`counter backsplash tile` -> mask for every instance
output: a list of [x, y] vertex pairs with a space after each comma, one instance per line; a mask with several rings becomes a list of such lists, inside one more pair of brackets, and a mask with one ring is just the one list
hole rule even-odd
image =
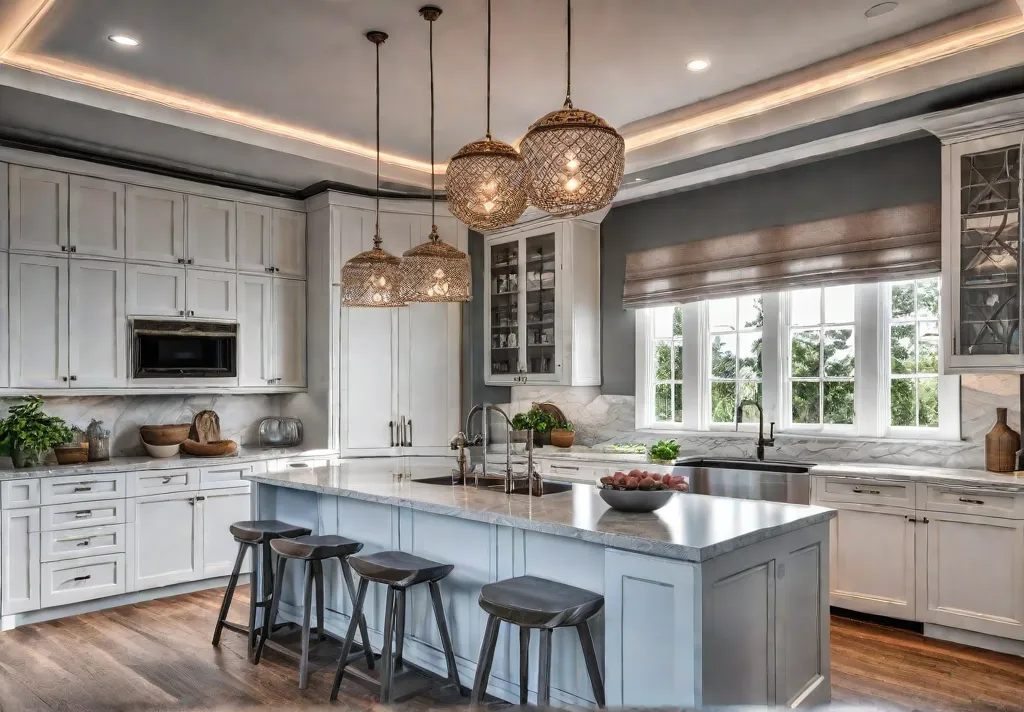
[[[995, 421], [995, 409], [1000, 406], [1009, 409], [1009, 425], [1016, 430], [1020, 428], [1019, 379], [1017, 374], [963, 376], [961, 380], [961, 415], [962, 441], [952, 442], [873, 439], [811, 438], [779, 435], [775, 448], [769, 452], [773, 458], [819, 462], [865, 462], [967, 468], [984, 468], [984, 437]], [[574, 424], [578, 444], [590, 446], [615, 442], [653, 442], [662, 437], [675, 437], [683, 451], [699, 452], [722, 457], [752, 457], [754, 448], [750, 439], [712, 434], [669, 435], [635, 430], [635, 397], [629, 396], [601, 395], [599, 387], [560, 387], [518, 386], [511, 389], [510, 415], [530, 408], [532, 403], [549, 401], [557, 404]]]
[[[282, 395], [175, 395], [68, 397], [45, 398], [43, 410], [48, 414], [62, 417], [71, 425], [85, 429], [92, 419], [101, 420], [111, 432], [111, 456], [145, 455], [145, 450], [137, 432], [140, 425], [190, 422], [195, 413], [205, 409], [215, 410], [220, 418], [222, 437], [236, 441], [243, 446], [258, 443], [258, 423], [264, 417], [280, 414]], [[16, 403], [16, 399], [0, 399], [0, 410], [5, 416], [9, 406]]]

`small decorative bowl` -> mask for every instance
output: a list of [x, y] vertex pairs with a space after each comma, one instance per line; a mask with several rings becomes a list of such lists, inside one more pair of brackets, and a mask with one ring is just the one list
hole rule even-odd
[[144, 440], [143, 443], [148, 455], [154, 458], [167, 458], [179, 454], [179, 444], [168, 445], [152, 445]]
[[213, 441], [206, 443], [200, 443], [187, 438], [181, 445], [181, 450], [189, 455], [201, 457], [222, 457], [234, 455], [238, 448], [236, 441], [228, 440]]
[[670, 490], [622, 490], [601, 488], [599, 492], [601, 497], [610, 507], [619, 511], [635, 513], [653, 512], [666, 505], [674, 492]]
[[88, 444], [73, 443], [55, 446], [53, 449], [56, 460], [60, 465], [83, 463], [88, 461]]
[[144, 443], [149, 445], [160, 446], [178, 445], [188, 437], [190, 429], [190, 424], [166, 424], [164, 425], [146, 425], [140, 426], [140, 436]]

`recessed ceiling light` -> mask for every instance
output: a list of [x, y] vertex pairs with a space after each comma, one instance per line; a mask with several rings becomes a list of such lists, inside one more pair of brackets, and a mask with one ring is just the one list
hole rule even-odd
[[114, 43], [122, 46], [135, 47], [140, 44], [138, 40], [128, 35], [115, 34], [108, 37], [109, 40]]
[[891, 2], [882, 2], [874, 5], [865, 12], [865, 17], [869, 18], [874, 18], [894, 11], [898, 6], [898, 2], [889, 1]]
[[703, 59], [694, 59], [689, 61], [686, 66], [689, 71], [694, 72], [700, 72], [705, 70], [710, 67], [710, 61]]

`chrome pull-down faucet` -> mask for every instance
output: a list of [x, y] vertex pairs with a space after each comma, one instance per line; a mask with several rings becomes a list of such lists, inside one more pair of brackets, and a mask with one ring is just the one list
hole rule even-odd
[[759, 432], [756, 447], [756, 456], [758, 461], [763, 461], [765, 458], [765, 447], [774, 447], [775, 443], [774, 438], [774, 420], [770, 424], [770, 433], [767, 439], [764, 437], [763, 428], [763, 410], [761, 405], [756, 401], [749, 399], [745, 399], [739, 403], [736, 410], [737, 424], [743, 423], [743, 407], [750, 406], [757, 408], [759, 415]]
[[[513, 428], [511, 419], [500, 407], [487, 403], [475, 405], [467, 416], [464, 431], [456, 436], [452, 442], [452, 450], [470, 446], [480, 446], [482, 451], [482, 465], [484, 477], [488, 476], [487, 459], [487, 448], [490, 443], [488, 417], [488, 411], [495, 411], [501, 415], [506, 425], [506, 465], [504, 475], [504, 492], [510, 495], [514, 489], [511, 446]], [[528, 458], [527, 471], [530, 494], [533, 494], [534, 471], [533, 456], [533, 435], [532, 430], [527, 439], [527, 454]], [[482, 425], [480, 433], [470, 436], [470, 427], [472, 418], [479, 411], [482, 415]], [[466, 476], [464, 455], [460, 451], [460, 470], [464, 482]], [[479, 474], [474, 472], [475, 478], [474, 485], [479, 485]]]

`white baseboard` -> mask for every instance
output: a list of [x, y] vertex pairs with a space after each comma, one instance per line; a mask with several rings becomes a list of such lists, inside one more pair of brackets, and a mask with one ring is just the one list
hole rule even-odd
[[971, 631], [934, 624], [924, 623], [923, 632], [925, 636], [1008, 654], [1024, 657], [1024, 641], [1020, 641]]

